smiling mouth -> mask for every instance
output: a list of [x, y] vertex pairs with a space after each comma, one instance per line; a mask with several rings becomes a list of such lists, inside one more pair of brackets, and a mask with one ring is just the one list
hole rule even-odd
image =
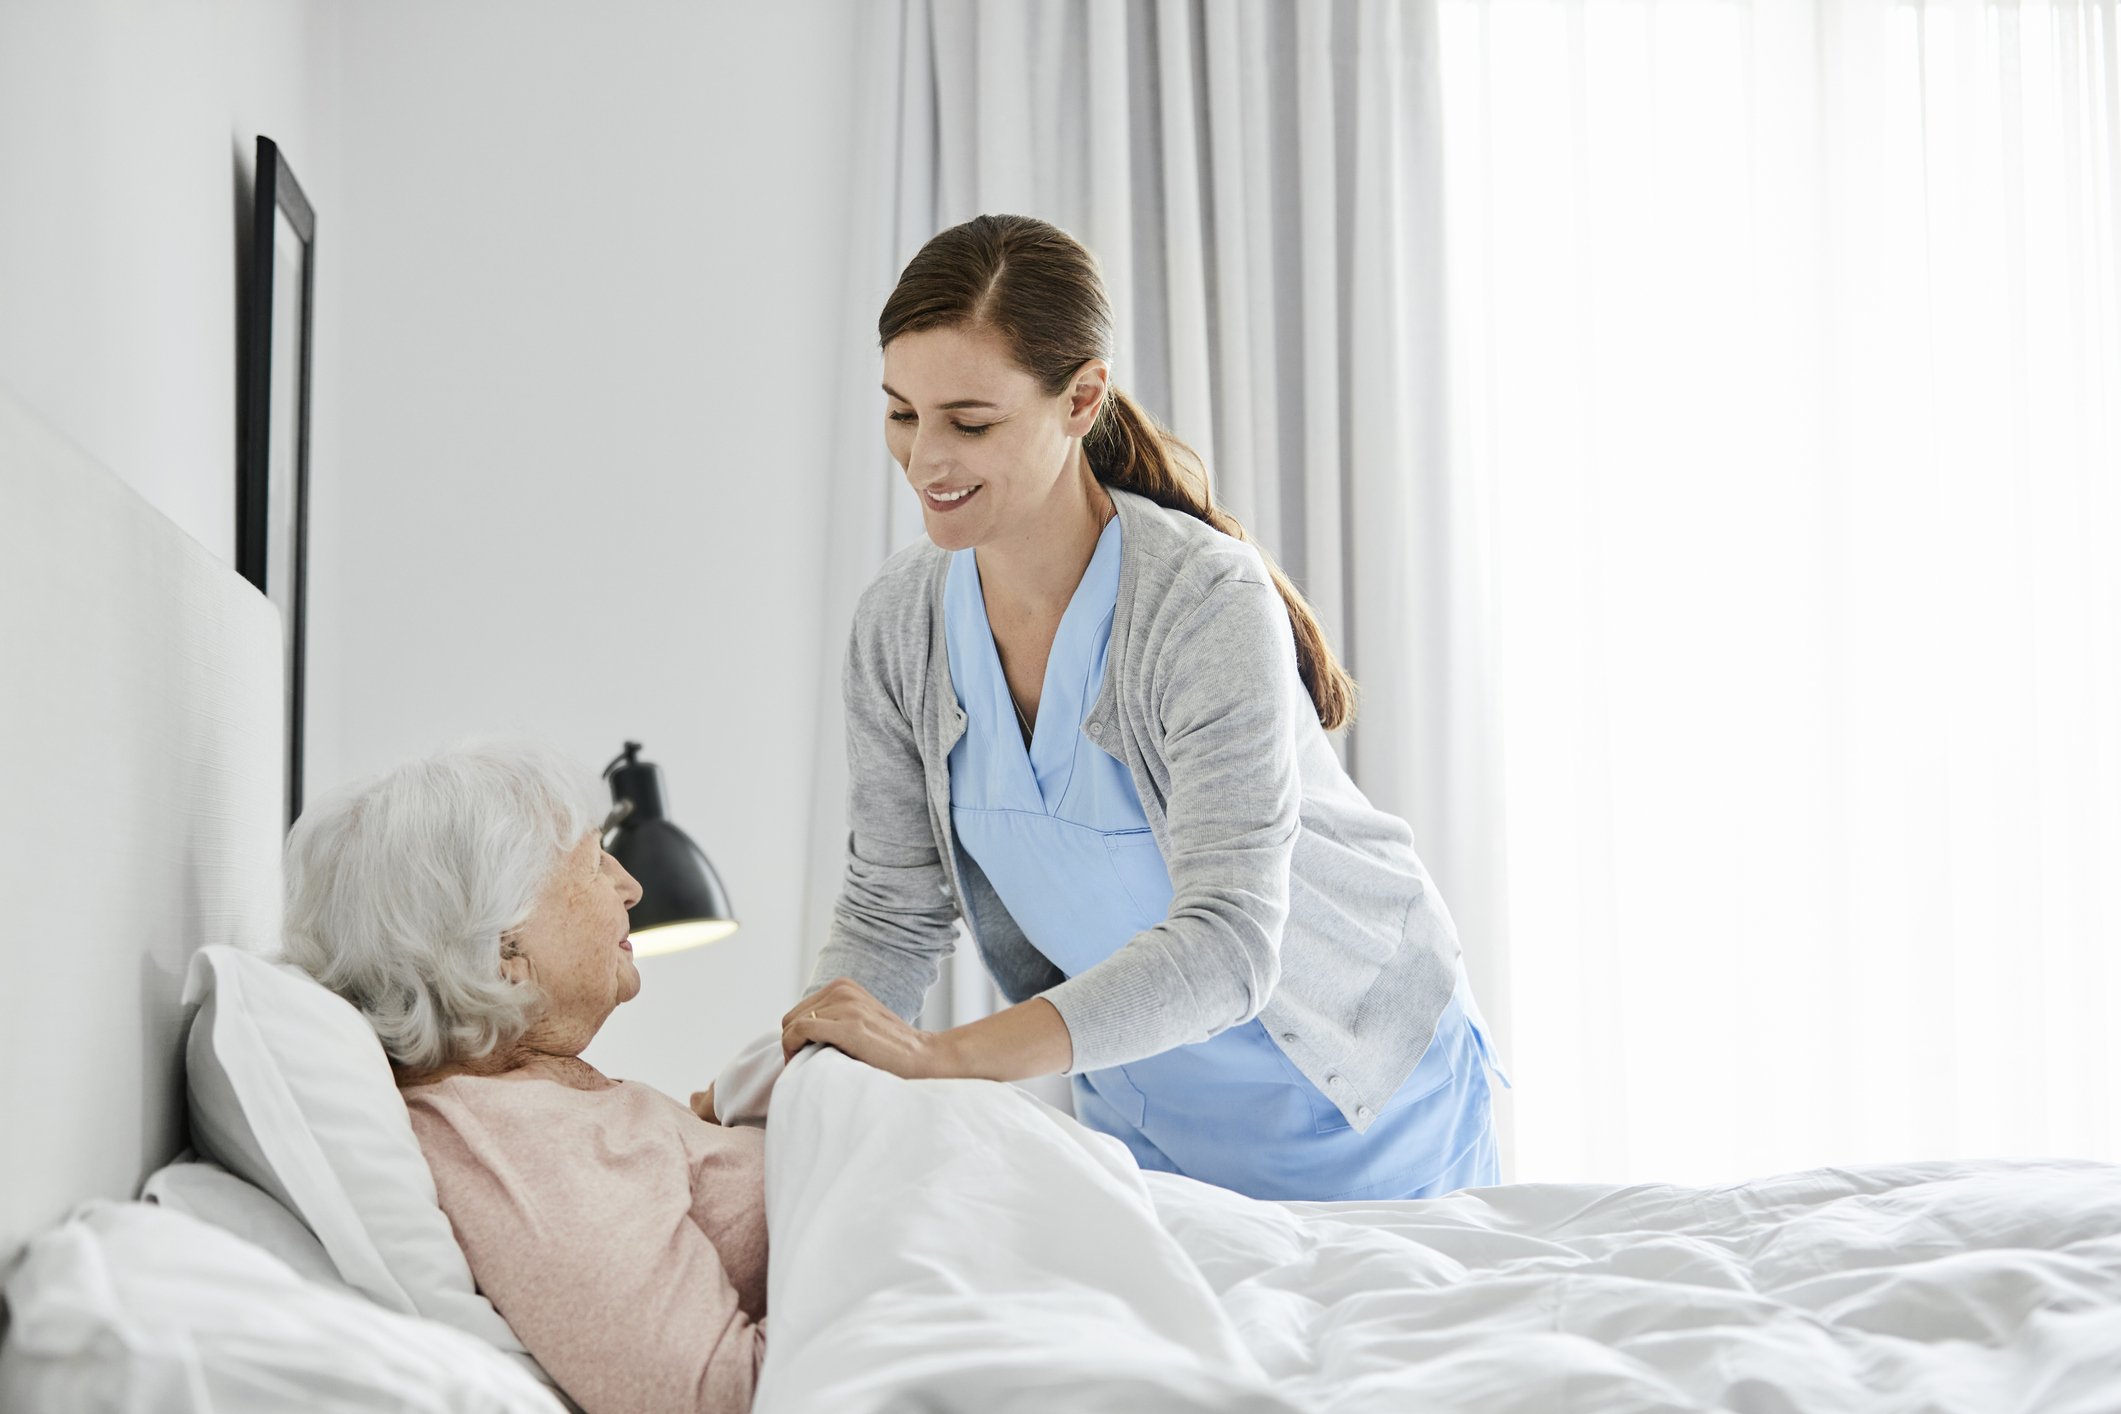
[[976, 484], [972, 486], [940, 493], [932, 489], [923, 492], [924, 501], [933, 506], [940, 508], [946, 508], [960, 504], [969, 499], [980, 489], [983, 484]]

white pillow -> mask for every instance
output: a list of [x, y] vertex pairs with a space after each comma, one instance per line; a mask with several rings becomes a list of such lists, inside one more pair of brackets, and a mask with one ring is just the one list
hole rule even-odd
[[208, 1411], [217, 1414], [285, 1414], [289, 1411], [519, 1411], [558, 1414], [562, 1406], [548, 1389], [487, 1344], [441, 1324], [386, 1312], [352, 1293], [312, 1284], [266, 1252], [200, 1220], [158, 1205], [94, 1200], [32, 1243], [4, 1287], [12, 1318], [0, 1355], [0, 1406], [11, 1410], [138, 1414]]
[[186, 1214], [249, 1242], [282, 1261], [303, 1278], [342, 1290], [349, 1290], [317, 1238], [285, 1206], [270, 1195], [213, 1162], [182, 1157], [151, 1174], [141, 1188], [140, 1199]]
[[381, 1045], [359, 1011], [297, 967], [217, 944], [193, 956], [183, 999], [200, 1003], [186, 1049], [193, 1147], [278, 1199], [316, 1235], [344, 1282], [391, 1311], [430, 1318], [476, 1336], [536, 1367], [507, 1323], [479, 1292], [445, 1214]]

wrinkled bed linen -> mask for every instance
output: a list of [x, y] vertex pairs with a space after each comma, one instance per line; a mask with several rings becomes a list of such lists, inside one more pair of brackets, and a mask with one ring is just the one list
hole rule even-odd
[[759, 1377], [754, 1414], [876, 1410], [1333, 1411], [1681, 1411], [2113, 1411], [2121, 1408], [2121, 1168], [2084, 1162], [1933, 1163], [1802, 1172], [1721, 1188], [1520, 1184], [1407, 1203], [1269, 1203], [1135, 1166], [1123, 1147], [1014, 1087], [974, 1081], [906, 1082], [814, 1046], [780, 1080], [765, 1154], [774, 1337]]

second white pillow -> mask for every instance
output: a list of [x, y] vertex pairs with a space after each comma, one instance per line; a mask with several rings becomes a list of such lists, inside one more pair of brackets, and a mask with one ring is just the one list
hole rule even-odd
[[291, 964], [277, 963], [229, 946], [213, 945], [193, 956], [184, 998], [199, 1005], [187, 1046], [187, 1081], [194, 1148], [280, 1200], [311, 1229], [346, 1283], [389, 1310], [427, 1317], [473, 1335], [537, 1368], [507, 1323], [479, 1291], [444, 1212], [380, 1042], [355, 1008]]

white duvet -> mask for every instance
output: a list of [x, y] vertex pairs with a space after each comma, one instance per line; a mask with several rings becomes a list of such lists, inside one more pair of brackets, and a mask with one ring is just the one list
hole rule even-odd
[[877, 1411], [1532, 1411], [1744, 1410], [1751, 1411], [2121, 1411], [2121, 1168], [2087, 1163], [1939, 1163], [1793, 1174], [1729, 1188], [1516, 1184], [1412, 1203], [1263, 1203], [1175, 1176], [1139, 1172], [1124, 1148], [1013, 1087], [974, 1081], [906, 1082], [813, 1046], [778, 1081], [767, 1145], [770, 1334], [754, 1414]]

